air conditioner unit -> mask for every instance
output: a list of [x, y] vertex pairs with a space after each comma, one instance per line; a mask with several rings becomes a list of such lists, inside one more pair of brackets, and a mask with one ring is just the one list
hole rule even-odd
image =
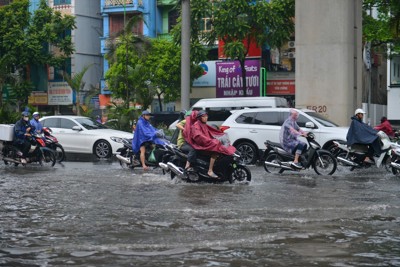
[[295, 52], [289, 52], [288, 54], [288, 58], [295, 58]]
[[295, 41], [289, 41], [288, 44], [288, 48], [295, 48]]

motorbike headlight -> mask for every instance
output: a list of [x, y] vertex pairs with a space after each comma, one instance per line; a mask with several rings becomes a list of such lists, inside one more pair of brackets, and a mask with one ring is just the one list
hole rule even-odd
[[118, 143], [123, 143], [123, 138], [117, 137], [110, 137], [111, 140]]

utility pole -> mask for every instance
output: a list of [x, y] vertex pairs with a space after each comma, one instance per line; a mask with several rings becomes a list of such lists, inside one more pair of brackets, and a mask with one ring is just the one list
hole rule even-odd
[[186, 110], [190, 108], [190, 0], [182, 0], [182, 24], [181, 31], [182, 29], [181, 36], [181, 109]]

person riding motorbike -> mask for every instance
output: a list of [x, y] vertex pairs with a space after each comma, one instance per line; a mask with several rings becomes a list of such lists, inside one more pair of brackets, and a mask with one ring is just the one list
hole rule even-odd
[[299, 116], [299, 112], [295, 109], [291, 109], [289, 116], [284, 122], [281, 128], [280, 133], [280, 142], [283, 148], [288, 152], [295, 155], [294, 160], [291, 164], [293, 168], [301, 169], [302, 167], [301, 163], [299, 163], [299, 158], [302, 153], [306, 150], [307, 146], [305, 142], [298, 140], [298, 136], [302, 136], [306, 137], [307, 133], [298, 126], [297, 121]]
[[364, 144], [368, 145], [368, 151], [367, 156], [364, 161], [365, 162], [371, 164], [375, 163], [370, 159], [376, 154], [381, 154], [381, 147], [379, 141], [379, 136], [377, 135], [378, 131], [366, 124], [362, 121], [363, 117], [366, 112], [359, 108], [355, 110], [355, 115], [350, 119], [352, 120], [346, 137], [347, 141], [347, 145], [350, 146], [354, 144]]
[[218, 178], [218, 176], [213, 172], [213, 168], [216, 160], [219, 154], [233, 155], [236, 150], [236, 148], [230, 145], [225, 145], [217, 138], [225, 135], [224, 133], [206, 124], [208, 117], [207, 112], [203, 110], [198, 111], [200, 112], [193, 112], [189, 119], [195, 121], [191, 126], [191, 123], [186, 123], [185, 128], [184, 135], [185, 139], [193, 148], [206, 154], [211, 156], [209, 168], [207, 173], [209, 177], [214, 178]]
[[21, 119], [16, 122], [14, 128], [14, 139], [13, 143], [16, 147], [20, 149], [23, 154], [23, 158], [21, 159], [22, 163], [26, 163], [29, 150], [31, 146], [31, 144], [29, 138], [31, 136], [30, 132], [32, 129], [32, 127], [29, 121], [29, 117], [30, 113], [26, 111], [25, 111], [21, 113]]
[[152, 115], [149, 111], [145, 110], [141, 113], [141, 117], [138, 120], [132, 141], [132, 149], [135, 154], [140, 151], [140, 159], [142, 166], [144, 170], [148, 170], [149, 168], [145, 163], [146, 143], [150, 143], [161, 144], [161, 145], [165, 144], [165, 141], [157, 137], [158, 131], [156, 128], [151, 125], [149, 121]]
[[382, 131], [386, 133], [390, 138], [392, 138], [396, 135], [395, 134], [392, 127], [390, 123], [384, 115], [381, 119], [381, 124], [375, 126], [374, 129], [378, 131]]
[[183, 135], [185, 128], [186, 123], [190, 123], [193, 124], [190, 119], [191, 111], [186, 111], [185, 114], [185, 119], [184, 117], [181, 121], [180, 120], [176, 126], [179, 130], [179, 132], [177, 140], [177, 144], [178, 148], [182, 150], [187, 156], [188, 157], [186, 162], [185, 169], [186, 170], [190, 168], [191, 164], [195, 162], [197, 157], [196, 152], [196, 150], [187, 142], [186, 141]]
[[39, 120], [40, 116], [39, 112], [34, 112], [32, 115], [33, 117], [30, 121], [31, 126], [33, 127], [34, 131], [40, 134], [41, 132], [42, 134], [43, 128], [43, 127], [40, 121]]

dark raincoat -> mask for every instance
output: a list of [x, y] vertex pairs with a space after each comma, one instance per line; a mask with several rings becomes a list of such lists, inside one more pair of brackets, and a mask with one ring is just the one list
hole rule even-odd
[[377, 133], [379, 132], [368, 125], [364, 123], [355, 116], [354, 115], [351, 119], [352, 121], [347, 134], [347, 145], [351, 146], [352, 145], [357, 143], [360, 144], [372, 144], [378, 137]]
[[134, 153], [136, 153], [140, 150], [140, 146], [145, 142], [149, 141], [156, 144], [165, 144], [164, 140], [157, 137], [156, 138], [157, 129], [151, 125], [149, 121], [148, 121], [142, 117], [140, 117], [136, 125], [136, 127], [132, 141], [132, 149]]

